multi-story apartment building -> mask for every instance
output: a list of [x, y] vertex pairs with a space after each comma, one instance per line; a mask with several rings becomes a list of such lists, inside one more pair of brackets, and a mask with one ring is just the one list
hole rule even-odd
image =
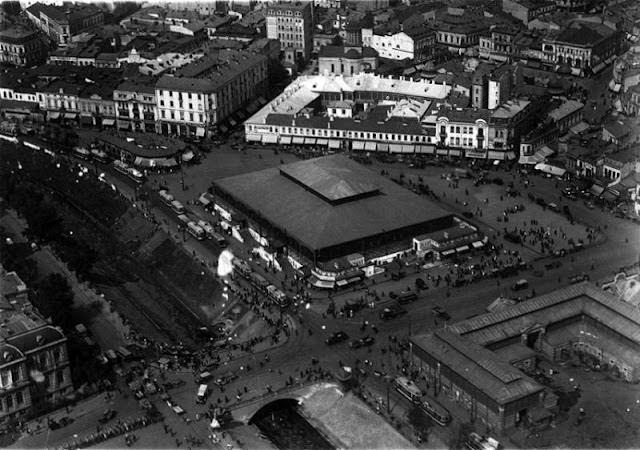
[[410, 59], [417, 63], [425, 61], [433, 57], [436, 38], [435, 32], [431, 29], [424, 27], [416, 27], [405, 30], [401, 24], [399, 27], [384, 27], [374, 30], [371, 40], [370, 46], [378, 52], [380, 57], [399, 60]]
[[590, 71], [609, 60], [613, 60], [619, 51], [621, 36], [620, 32], [612, 29], [605, 25], [587, 22], [575, 22], [569, 26], [559, 31], [550, 33], [543, 41], [543, 54], [545, 59], [557, 65], [566, 64], [571, 67], [574, 74], [579, 75], [585, 74], [585, 70]]
[[267, 38], [280, 40], [281, 48], [284, 53], [284, 61], [287, 66], [292, 67], [306, 62], [310, 57], [313, 45], [313, 4], [309, 1], [298, 1], [294, 2], [269, 5], [266, 10], [266, 18]]
[[157, 104], [155, 96], [155, 80], [149, 77], [139, 77], [139, 78], [127, 80], [120, 84], [114, 92], [116, 123], [117, 129], [125, 129], [133, 131], [151, 132], [156, 130], [156, 110]]
[[556, 10], [556, 5], [554, 1], [540, 0], [502, 0], [501, 5], [504, 12], [522, 21], [526, 26], [527, 24], [541, 15], [550, 13]]
[[509, 64], [505, 64], [498, 66], [487, 64], [480, 64], [476, 69], [472, 76], [471, 97], [471, 106], [478, 108], [482, 108], [495, 109], [501, 104], [507, 101], [510, 97], [513, 85], [513, 67]]
[[507, 61], [515, 52], [515, 39], [518, 33], [517, 28], [501, 26], [492, 28], [488, 35], [479, 36], [479, 57], [502, 62]]
[[213, 132], [215, 126], [227, 118], [237, 110], [263, 93], [268, 83], [267, 70], [268, 60], [266, 56], [250, 52], [222, 51], [206, 56], [195, 62], [180, 69], [173, 75], [163, 75], [155, 85], [155, 95], [157, 104], [157, 122], [156, 131], [165, 135], [204, 136]]
[[41, 86], [37, 92], [37, 100], [41, 110], [46, 112], [48, 120], [59, 120], [70, 121], [74, 123], [78, 121], [91, 125], [102, 125], [111, 126], [115, 125], [115, 104], [113, 98], [113, 93], [122, 76], [121, 72], [116, 70], [91, 68], [87, 67], [72, 73], [67, 73], [62, 76], [54, 78], [45, 85]]
[[436, 31], [436, 42], [447, 49], [451, 52], [458, 53], [464, 52], [468, 48], [478, 46], [481, 35], [486, 35], [489, 30], [489, 24], [484, 17], [470, 14], [458, 15], [446, 14], [429, 23]]
[[323, 46], [320, 50], [318, 59], [319, 69], [319, 73], [325, 75], [331, 74], [338, 75], [351, 75], [363, 72], [372, 72], [376, 70], [378, 66], [378, 54], [373, 48], [365, 47]]
[[602, 166], [602, 175], [609, 180], [618, 181], [628, 176], [634, 172], [640, 172], [640, 146], [636, 145], [624, 150], [605, 155]]
[[552, 119], [561, 135], [568, 131], [572, 127], [581, 121], [583, 117], [584, 104], [576, 100], [567, 100], [549, 112], [548, 116]]
[[467, 149], [472, 149], [476, 151], [486, 151], [489, 147], [489, 120], [492, 112], [486, 109], [470, 108], [457, 108], [455, 109], [441, 109], [436, 120], [436, 135], [440, 146], [445, 147], [453, 147]]
[[41, 63], [46, 57], [46, 48], [36, 31], [29, 30], [18, 26], [12, 26], [0, 31], [0, 62], [21, 66], [32, 66]]
[[59, 45], [66, 45], [70, 43], [73, 37], [94, 27], [104, 24], [104, 15], [102, 10], [91, 4], [82, 4], [67, 8], [63, 6], [56, 6], [36, 3], [25, 10], [28, 18], [52, 40]]
[[66, 345], [66, 339], [61, 330], [50, 325], [34, 310], [27, 297], [27, 287], [15, 272], [6, 272], [0, 266], [0, 424], [46, 409], [72, 392], [73, 388]]

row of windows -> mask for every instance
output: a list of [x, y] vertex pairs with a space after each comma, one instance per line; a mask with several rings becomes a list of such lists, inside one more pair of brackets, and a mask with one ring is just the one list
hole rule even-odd
[[[470, 126], [455, 126], [451, 125], [450, 127], [449, 125], [449, 132], [452, 133], [473, 134], [474, 132], [474, 127]], [[445, 131], [445, 126], [441, 126], [441, 131], [443, 134], [446, 130]], [[482, 128], [478, 128], [478, 134], [481, 135], [482, 133]]]
[[10, 394], [0, 400], [0, 411], [10, 411], [15, 408], [19, 407], [23, 405], [25, 400], [24, 395], [22, 391], [18, 391], [18, 392]]
[[192, 92], [190, 93], [186, 92], [168, 91], [161, 90], [160, 92], [160, 96], [167, 97], [167, 96], [172, 97], [178, 97], [182, 96], [184, 98], [188, 99], [192, 99], [196, 98], [199, 100], [203, 99], [202, 98], [202, 94], [200, 93], [196, 94]]
[[[290, 127], [275, 127], [271, 126], [268, 130], [272, 133], [279, 133], [297, 135], [302, 135], [322, 137], [338, 137], [358, 139], [364, 139], [383, 140], [401, 142], [429, 142], [427, 136], [419, 135], [410, 135], [387, 133], [352, 131], [341, 130], [313, 129]], [[252, 124], [250, 129], [255, 130]]]
[[[161, 117], [164, 119], [178, 120], [192, 122], [190, 121], [197, 122], [201, 122], [200, 115], [201, 114], [195, 113], [192, 114], [188, 112], [185, 113], [181, 111], [177, 114], [173, 111], [169, 111], [168, 115], [166, 110], [161, 110]], [[203, 120], [205, 116], [203, 113]], [[192, 119], [193, 116], [193, 121]]]

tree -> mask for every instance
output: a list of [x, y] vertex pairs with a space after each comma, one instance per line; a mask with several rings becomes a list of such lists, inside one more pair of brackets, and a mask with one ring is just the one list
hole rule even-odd
[[42, 315], [46, 318], [51, 317], [54, 324], [66, 329], [70, 328], [71, 324], [71, 311], [73, 304], [74, 295], [68, 282], [64, 276], [58, 273], [52, 273], [35, 286], [35, 293], [32, 299], [34, 304]]
[[416, 434], [422, 441], [426, 441], [433, 427], [433, 422], [431, 418], [417, 405], [413, 404], [410, 409], [408, 413], [408, 420], [414, 430]]
[[470, 423], [458, 423], [452, 431], [449, 444], [449, 448], [454, 449], [461, 449], [465, 448], [465, 444], [469, 437], [470, 433], [474, 431], [474, 426]]

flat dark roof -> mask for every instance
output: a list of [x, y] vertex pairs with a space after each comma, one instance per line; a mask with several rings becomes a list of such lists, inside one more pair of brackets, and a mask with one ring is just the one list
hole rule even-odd
[[419, 196], [342, 155], [332, 155], [222, 179], [214, 181], [214, 185], [245, 207], [256, 212], [268, 222], [309, 249], [318, 250], [343, 244], [409, 227], [428, 223], [452, 215], [427, 199]]

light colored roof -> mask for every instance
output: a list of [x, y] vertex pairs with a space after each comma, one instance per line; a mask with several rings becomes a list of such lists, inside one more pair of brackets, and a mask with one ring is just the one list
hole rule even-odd
[[493, 118], [509, 118], [513, 117], [525, 109], [531, 102], [527, 100], [516, 99], [514, 100], [510, 100], [502, 104], [496, 108], [493, 112], [491, 116]]
[[587, 282], [583, 282], [546, 294], [494, 313], [488, 313], [450, 325], [451, 330], [476, 342], [485, 345], [501, 341], [520, 334], [525, 329], [536, 323], [552, 323], [583, 314], [589, 315], [599, 322], [630, 340], [640, 344], [640, 311], [629, 304], [619, 300], [610, 294]]
[[250, 118], [247, 123], [265, 123], [267, 116], [272, 113], [295, 114], [323, 93], [364, 92], [378, 92], [428, 99], [445, 99], [451, 90], [451, 86], [442, 84], [434, 84], [423, 81], [415, 81], [386, 78], [372, 74], [363, 73], [349, 77], [316, 75], [317, 76], [300, 76], [289, 85], [282, 94], [277, 97]]
[[584, 107], [584, 104], [578, 101], [574, 100], [568, 100], [555, 109], [549, 112], [547, 116], [551, 117], [554, 121], [558, 121], [572, 113]]

